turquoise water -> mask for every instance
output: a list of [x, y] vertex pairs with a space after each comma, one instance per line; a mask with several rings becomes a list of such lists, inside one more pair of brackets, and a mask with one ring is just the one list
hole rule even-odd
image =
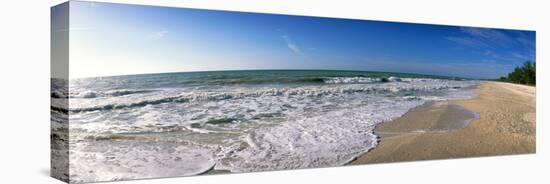
[[[169, 73], [132, 75], [121, 76], [102, 77], [78, 79], [72, 80], [76, 87], [83, 85], [87, 87], [106, 88], [128, 88], [151, 87], [184, 87], [204, 85], [237, 85], [235, 84], [248, 85], [277, 84], [320, 84], [332, 78], [340, 77], [345, 78], [350, 78], [354, 77], [380, 79], [392, 77], [411, 78], [452, 79], [461, 80], [459, 78], [415, 74], [382, 72], [354, 71], [323, 70], [237, 70], [233, 71], [217, 71], [195, 72]], [[97, 82], [101, 81], [103, 82], [93, 84], [93, 86], [89, 86], [90, 82]], [[119, 82], [124, 80], [124, 83]]]

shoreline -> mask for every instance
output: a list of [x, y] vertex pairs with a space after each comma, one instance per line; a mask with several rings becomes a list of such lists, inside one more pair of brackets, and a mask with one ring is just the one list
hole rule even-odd
[[[379, 138], [378, 145], [345, 165], [357, 165], [377, 163], [382, 163], [460, 158], [520, 154], [536, 153], [535, 129], [536, 97], [534, 87], [500, 82], [486, 82], [477, 87], [478, 96], [468, 99], [452, 100], [437, 102], [430, 102], [412, 109], [401, 117], [394, 120], [377, 125], [374, 132]], [[468, 124], [445, 130], [441, 128], [452, 125], [463, 120], [467, 111], [475, 112], [478, 116], [470, 120]]]
[[[427, 101], [423, 104], [418, 106], [411, 109], [403, 115], [395, 120], [387, 122], [380, 123], [377, 127], [385, 123], [393, 122], [397, 120], [402, 118], [408, 114], [415, 111], [424, 111], [427, 109], [431, 109], [437, 106], [436, 108], [444, 106], [452, 111], [451, 116], [446, 116], [447, 118], [451, 118], [457, 121], [461, 121], [464, 125], [457, 127], [449, 122], [443, 121], [439, 122], [437, 127], [433, 130], [428, 131], [431, 132], [437, 132], [442, 133], [451, 131], [455, 129], [463, 128], [474, 120], [479, 118], [479, 114], [475, 112], [465, 108], [463, 106], [455, 104], [449, 104], [448, 101]], [[212, 167], [212, 168], [198, 175], [208, 175], [225, 174], [229, 174], [240, 173], [238, 172], [232, 172], [228, 170], [217, 170]], [[356, 161], [360, 157], [370, 152], [377, 148], [375, 147], [348, 161], [340, 166], [357, 165]], [[394, 137], [392, 136], [388, 136], [383, 134], [392, 134], [392, 132], [375, 132], [375, 135], [379, 137], [378, 144], [383, 139], [387, 137]], [[420, 131], [407, 132], [411, 134], [415, 134], [426, 133]], [[318, 168], [329, 168], [332, 166], [327, 166], [325, 167], [315, 167]], [[461, 117], [456, 117], [457, 113], [459, 115], [466, 115]], [[303, 169], [313, 169], [311, 168], [300, 168]], [[257, 172], [265, 172], [263, 171], [254, 171]], [[476, 86], [471, 89], [477, 88]]]
[[[379, 137], [378, 145], [346, 163], [341, 166], [414, 161], [435, 160], [459, 158], [524, 154], [536, 153], [535, 130], [535, 87], [499, 82], [486, 82], [476, 87], [478, 95], [471, 98], [465, 99], [438, 101], [429, 101], [410, 110], [402, 116], [394, 120], [378, 124], [373, 132]], [[227, 174], [234, 173], [226, 170], [216, 170], [212, 168], [198, 175]], [[512, 129], [498, 128], [499, 123], [494, 120], [504, 120], [502, 125], [508, 128], [515, 127], [524, 130], [519, 132]], [[521, 124], [514, 124], [514, 121], [518, 121], [521, 116]], [[502, 109], [509, 109], [504, 111], [509, 115], [503, 115]], [[507, 111], [510, 109], [522, 109], [518, 111]], [[493, 109], [495, 105], [502, 107]], [[494, 117], [507, 116], [500, 119]], [[524, 116], [520, 114], [529, 114]]]

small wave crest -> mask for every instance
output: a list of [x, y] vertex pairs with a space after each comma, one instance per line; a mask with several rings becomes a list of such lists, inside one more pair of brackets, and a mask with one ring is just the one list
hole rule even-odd
[[388, 77], [333, 77], [324, 79], [324, 82], [328, 84], [363, 84], [374, 83], [395, 82], [408, 82], [406, 83], [415, 82], [429, 82], [440, 83], [446, 81], [454, 81], [452, 80], [439, 79], [417, 78], [403, 78], [392, 76]]
[[380, 82], [381, 80], [380, 78], [362, 77], [335, 77], [331, 78], [328, 78], [324, 80], [325, 83], [330, 84], [342, 84], [359, 83], [369, 83]]
[[[329, 95], [335, 95], [347, 93], [367, 92], [377, 90], [376, 88], [366, 87], [361, 88], [351, 88], [317, 89], [289, 88], [283, 88], [279, 89], [275, 88], [264, 90], [260, 90], [258, 91], [254, 90], [231, 92], [186, 92], [179, 95], [164, 97], [141, 100], [142, 101], [133, 101], [127, 102], [111, 103], [95, 106], [79, 108], [72, 108], [70, 112], [81, 112], [103, 110], [110, 110], [126, 108], [141, 107], [148, 105], [155, 105], [165, 103], [181, 103], [207, 101], [216, 101], [245, 98], [250, 97], [256, 98], [264, 96], [285, 96], [289, 97], [296, 96], [312, 97], [317, 96], [317, 97]], [[392, 91], [392, 89], [377, 89], [384, 91]]]
[[69, 94], [69, 98], [88, 98], [107, 97], [115, 97], [128, 95], [146, 93], [152, 92], [155, 90], [113, 90], [111, 91], [102, 92], [94, 91], [88, 91], [76, 92], [70, 95]]
[[[354, 84], [339, 86], [311, 86], [291, 88], [263, 88], [259, 89], [249, 88], [241, 88], [229, 90], [226, 92], [184, 92], [173, 95], [167, 95], [163, 94], [148, 96], [141, 98], [124, 98], [113, 101], [101, 101], [90, 106], [82, 106], [70, 109], [71, 112], [82, 112], [102, 110], [112, 110], [116, 109], [140, 107], [151, 105], [156, 105], [166, 103], [182, 103], [208, 101], [217, 101], [238, 99], [247, 98], [257, 98], [265, 96], [303, 97], [317, 97], [341, 95], [354, 93], [387, 92], [414, 91], [436, 90], [453, 89], [471, 85], [474, 83], [446, 81], [431, 81], [436, 79], [401, 79], [404, 81], [414, 81], [409, 83], [396, 84], [388, 83], [381, 83], [372, 85], [362, 84]], [[419, 82], [415, 80], [428, 80], [423, 82]]]

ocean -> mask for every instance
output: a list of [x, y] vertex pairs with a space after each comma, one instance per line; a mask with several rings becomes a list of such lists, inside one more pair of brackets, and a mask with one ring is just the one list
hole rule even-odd
[[[376, 125], [400, 117], [413, 108], [430, 101], [470, 98], [476, 95], [475, 88], [482, 81], [424, 75], [375, 72], [318, 70], [246, 70], [152, 74], [70, 79], [68, 92], [52, 91], [52, 126], [56, 128], [54, 116], [68, 116], [70, 171], [71, 181], [84, 182], [146, 178], [197, 175], [213, 170], [222, 170], [232, 172], [246, 172], [336, 166], [344, 165], [360, 155], [376, 147], [379, 138], [373, 132]], [[58, 105], [67, 100], [70, 105], [68, 109]]]

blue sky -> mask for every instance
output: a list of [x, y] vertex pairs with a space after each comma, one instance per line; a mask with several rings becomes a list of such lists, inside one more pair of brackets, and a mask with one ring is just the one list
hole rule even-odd
[[189, 71], [253, 69], [330, 69], [402, 72], [477, 78], [495, 78], [505, 75], [526, 60], [535, 61], [535, 32], [529, 31], [397, 23], [342, 19], [217, 11], [160, 7], [82, 2], [72, 1], [70, 9], [70, 78], [77, 77]]

